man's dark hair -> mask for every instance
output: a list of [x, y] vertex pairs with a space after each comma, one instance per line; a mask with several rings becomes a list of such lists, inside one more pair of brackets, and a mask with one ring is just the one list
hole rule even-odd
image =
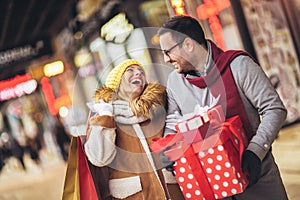
[[[183, 38], [190, 37], [201, 45], [204, 45], [207, 49], [207, 46], [204, 32], [201, 26], [197, 20], [196, 19], [189, 16], [175, 16], [166, 21], [158, 31], [158, 35], [160, 36], [165, 33], [169, 32], [172, 34], [172, 38], [177, 42], [179, 42], [183, 40]], [[177, 33], [182, 33], [180, 34]]]

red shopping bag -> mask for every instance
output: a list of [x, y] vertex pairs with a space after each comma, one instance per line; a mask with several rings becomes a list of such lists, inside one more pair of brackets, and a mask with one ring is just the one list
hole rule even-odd
[[88, 165], [81, 141], [80, 137], [73, 137], [71, 143], [67, 165], [67, 170], [65, 179], [64, 188], [62, 199], [65, 200], [98, 200], [97, 194], [91, 174]]
[[77, 140], [78, 142], [78, 171], [79, 179], [80, 195], [80, 199], [83, 200], [97, 200], [98, 198], [94, 183], [90, 170], [88, 165], [87, 160], [80, 137], [79, 136]]

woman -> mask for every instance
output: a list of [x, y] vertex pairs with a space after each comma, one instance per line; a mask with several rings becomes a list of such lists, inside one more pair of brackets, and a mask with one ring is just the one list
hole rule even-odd
[[[96, 187], [108, 185], [110, 195], [112, 199], [116, 199], [139, 200], [144, 199], [148, 200], [179, 199], [184, 199], [176, 182], [173, 175], [162, 169], [158, 155], [152, 154], [148, 148], [153, 138], [162, 137], [165, 121], [166, 94], [165, 87], [157, 83], [147, 83], [144, 70], [141, 64], [135, 60], [129, 59], [116, 66], [108, 75], [106, 80], [106, 84], [95, 92], [95, 104], [90, 107], [95, 114], [89, 121], [90, 127], [84, 147], [88, 160], [94, 166], [100, 167], [102, 173], [97, 173], [91, 168]], [[98, 189], [98, 195], [103, 191], [103, 188]], [[104, 168], [108, 172], [103, 174]], [[166, 184], [170, 182], [173, 184]]]

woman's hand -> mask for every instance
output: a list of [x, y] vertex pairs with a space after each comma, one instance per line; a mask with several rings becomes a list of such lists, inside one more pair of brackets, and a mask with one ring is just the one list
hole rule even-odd
[[104, 102], [101, 98], [100, 103], [95, 103], [93, 107], [96, 113], [97, 112], [100, 116], [107, 115], [112, 116], [113, 114], [113, 107], [111, 103], [108, 103]]

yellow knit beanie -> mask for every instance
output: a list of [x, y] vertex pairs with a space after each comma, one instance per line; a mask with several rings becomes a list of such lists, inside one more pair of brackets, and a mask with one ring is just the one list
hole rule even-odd
[[127, 59], [113, 68], [112, 70], [107, 76], [105, 86], [106, 84], [106, 87], [110, 88], [115, 91], [116, 90], [117, 90], [120, 84], [121, 80], [122, 77], [125, 71], [129, 66], [133, 65], [137, 65], [143, 68], [141, 63], [133, 59]]

